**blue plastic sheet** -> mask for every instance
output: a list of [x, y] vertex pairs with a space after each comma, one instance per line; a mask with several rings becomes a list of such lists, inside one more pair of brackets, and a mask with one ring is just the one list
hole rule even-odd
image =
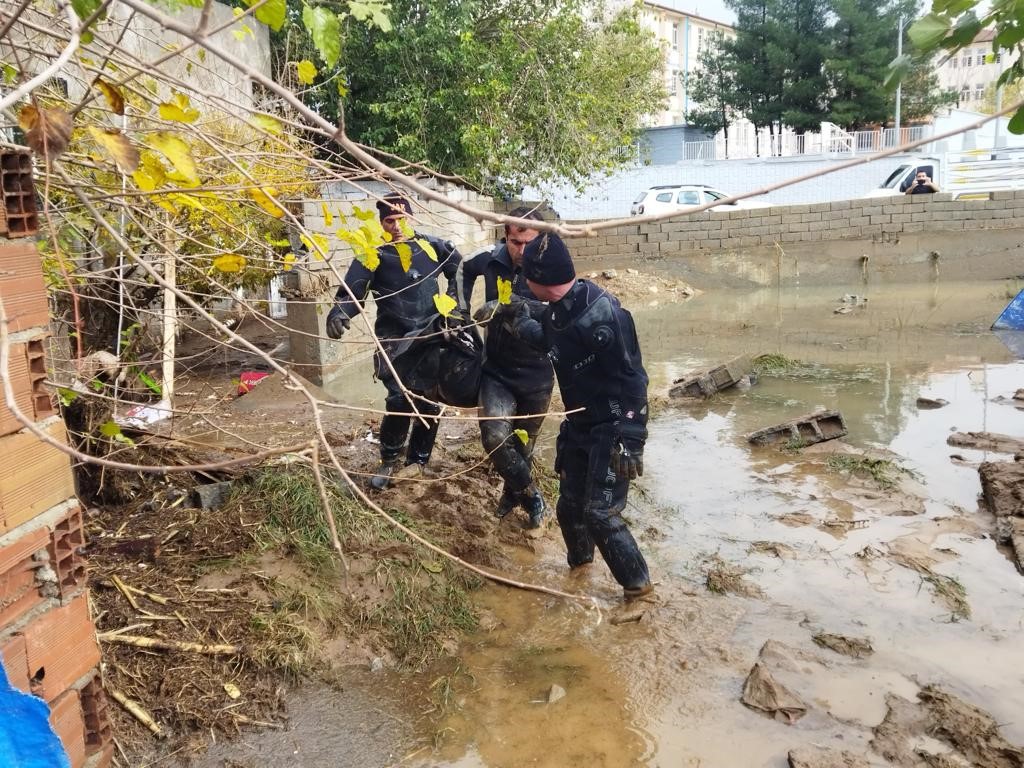
[[1024, 290], [1022, 290], [1016, 296], [1006, 307], [992, 326], [992, 330], [1024, 331]]
[[61, 743], [49, 724], [50, 710], [46, 703], [37, 697], [26, 694], [10, 685], [2, 661], [0, 661], [0, 765], [4, 768], [70, 768], [70, 763]]

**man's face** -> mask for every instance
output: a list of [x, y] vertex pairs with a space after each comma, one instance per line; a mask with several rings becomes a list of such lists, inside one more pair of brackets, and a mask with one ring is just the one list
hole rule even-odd
[[575, 282], [575, 279], [562, 285], [556, 286], [544, 286], [527, 279], [527, 284], [530, 290], [538, 300], [546, 302], [555, 302], [561, 299], [571, 289]]
[[399, 240], [404, 238], [401, 228], [402, 223], [407, 216], [403, 213], [401, 214], [395, 214], [388, 216], [381, 221], [382, 227], [394, 240]]
[[506, 244], [508, 252], [513, 263], [517, 267], [521, 266], [524, 248], [534, 239], [539, 236], [539, 231], [534, 229], [520, 227], [513, 225], [506, 226]]
[[928, 181], [927, 173], [923, 172], [917, 172], [915, 179], [918, 183], [924, 183]]

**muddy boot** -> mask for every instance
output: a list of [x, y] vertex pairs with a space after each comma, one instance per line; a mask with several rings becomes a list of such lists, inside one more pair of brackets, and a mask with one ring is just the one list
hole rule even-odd
[[527, 512], [529, 520], [527, 528], [536, 529], [540, 527], [544, 519], [547, 507], [542, 494], [539, 488], [535, 484], [531, 484], [521, 495], [523, 509]]
[[653, 592], [653, 585], [649, 582], [639, 587], [629, 587], [623, 588], [623, 596], [625, 602], [629, 602], [634, 601], [649, 595]]
[[375, 490], [385, 490], [389, 485], [393, 475], [397, 472], [401, 464], [400, 459], [396, 458], [382, 459], [377, 471], [370, 481], [370, 486]]
[[427, 419], [427, 425], [418, 420], [414, 421], [405, 464], [410, 465], [414, 463], [425, 466], [429, 461], [437, 434], [439, 423], [437, 419]]
[[494, 512], [495, 517], [501, 519], [518, 506], [520, 502], [517, 494], [509, 491], [506, 487], [503, 491], [500, 500]]

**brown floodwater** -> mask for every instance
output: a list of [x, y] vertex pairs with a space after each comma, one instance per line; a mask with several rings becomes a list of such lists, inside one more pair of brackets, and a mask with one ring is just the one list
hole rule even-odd
[[[295, 745], [290, 764], [301, 766], [405, 765], [462, 768], [637, 766], [721, 768], [784, 768], [788, 750], [803, 745], [832, 746], [863, 754], [872, 766], [887, 764], [867, 747], [890, 693], [912, 700], [923, 685], [935, 683], [991, 713], [1010, 742], [1024, 744], [1024, 578], [991, 538], [991, 518], [978, 510], [977, 460], [1009, 457], [947, 446], [950, 431], [986, 430], [1024, 436], [1024, 412], [1009, 398], [1024, 385], [1024, 367], [987, 329], [1014, 289], [1006, 283], [936, 283], [923, 285], [708, 292], [684, 304], [634, 308], [653, 393], [664, 393], [673, 379], [740, 354], [778, 353], [813, 364], [794, 375], [769, 376], [701, 403], [670, 402], [656, 411], [646, 452], [646, 474], [632, 494], [627, 516], [649, 560], [660, 598], [638, 622], [620, 623], [619, 591], [602, 564], [578, 580], [568, 575], [556, 531], [538, 556], [523, 559], [520, 578], [595, 596], [596, 607], [487, 585], [477, 595], [487, 626], [463, 644], [455, 705], [441, 722], [402, 715], [402, 679], [376, 675], [380, 729], [359, 732], [374, 748], [345, 748], [333, 733], [346, 728], [346, 707], [324, 707], [314, 695], [299, 699], [292, 734], [262, 734], [252, 740]], [[842, 410], [853, 447], [890, 452], [907, 471], [897, 491], [882, 492], [828, 468], [824, 456], [751, 447], [745, 434], [822, 407]], [[740, 704], [742, 686], [765, 641], [781, 641], [806, 660], [794, 666], [791, 686], [808, 706], [808, 715], [791, 726], [768, 718]], [[962, 585], [971, 617], [958, 619], [925, 580], [892, 553], [909, 554]], [[757, 595], [712, 594], [705, 589], [706, 572], [714, 557], [744, 570]], [[874, 655], [852, 660], [817, 647], [810, 638], [821, 631], [871, 639]], [[845, 293], [868, 298], [846, 314], [834, 313]], [[918, 410], [918, 396], [947, 399], [950, 405], [937, 410]]]

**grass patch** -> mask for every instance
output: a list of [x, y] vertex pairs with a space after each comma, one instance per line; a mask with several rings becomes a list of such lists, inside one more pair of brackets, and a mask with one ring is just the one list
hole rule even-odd
[[736, 594], [749, 597], [757, 597], [763, 594], [757, 585], [748, 582], [745, 578], [747, 571], [740, 567], [722, 560], [717, 554], [707, 559], [707, 568], [705, 576], [705, 584], [708, 591], [717, 594]]
[[758, 375], [776, 376], [784, 374], [804, 365], [798, 360], [792, 359], [780, 354], [763, 354], [754, 358], [752, 362], [754, 370]]
[[[243, 502], [261, 514], [263, 522], [254, 535], [258, 545], [265, 550], [284, 547], [294, 553], [302, 563], [317, 572], [333, 572], [338, 566], [323, 508], [322, 500], [311, 470], [306, 467], [269, 468], [251, 474], [235, 493], [243, 497]], [[324, 472], [325, 487], [340, 538], [345, 548], [361, 548], [371, 542], [397, 538], [400, 534], [352, 497], [332, 474]]]
[[966, 589], [959, 580], [953, 577], [929, 571], [928, 573], [922, 575], [922, 579], [930, 585], [934, 594], [945, 602], [950, 608], [953, 621], [968, 620], [971, 615], [970, 605], [967, 601]]
[[279, 670], [293, 679], [299, 678], [320, 662], [319, 645], [316, 635], [302, 617], [283, 608], [271, 611], [254, 613], [251, 618], [251, 627], [255, 637], [250, 656], [257, 666]]
[[895, 488], [901, 475], [913, 476], [911, 471], [888, 459], [876, 459], [864, 456], [845, 454], [833, 454], [826, 460], [826, 466], [832, 471], [844, 474], [871, 479], [880, 489], [889, 490]]

